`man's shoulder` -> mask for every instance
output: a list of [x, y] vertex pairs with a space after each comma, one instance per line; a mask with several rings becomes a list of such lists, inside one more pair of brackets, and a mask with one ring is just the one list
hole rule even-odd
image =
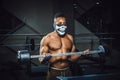
[[70, 34], [66, 34], [69, 38], [73, 38], [74, 37]]
[[53, 34], [53, 32], [51, 32], [47, 34], [42, 38], [45, 39], [49, 39]]
[[73, 40], [73, 36], [71, 34], [67, 34], [67, 36], [72, 42]]
[[48, 42], [49, 38], [50, 35], [48, 34], [46, 35], [44, 35], [41, 40], [41, 42], [40, 40], [41, 44], [46, 43]]

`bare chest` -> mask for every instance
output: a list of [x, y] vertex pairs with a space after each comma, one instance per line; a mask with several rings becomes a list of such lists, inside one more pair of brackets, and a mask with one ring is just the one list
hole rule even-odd
[[59, 50], [61, 52], [66, 52], [70, 51], [72, 47], [72, 43], [70, 39], [68, 38], [59, 38], [57, 39], [51, 39], [49, 45], [50, 50], [55, 51]]

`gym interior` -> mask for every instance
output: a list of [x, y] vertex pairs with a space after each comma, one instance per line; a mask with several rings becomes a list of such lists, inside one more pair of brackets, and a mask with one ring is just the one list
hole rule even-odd
[[44, 36], [50, 32], [53, 31], [53, 18], [55, 13], [58, 12], [64, 12], [67, 17], [68, 22], [67, 23], [68, 26], [70, 26], [67, 31], [69, 34], [73, 35], [75, 43], [75, 45], [78, 51], [82, 51], [86, 49], [94, 50], [98, 50], [98, 46], [101, 45], [104, 47], [105, 52], [100, 54], [99, 53], [87, 55], [82, 56], [77, 63], [72, 63], [72, 64], [74, 75], [70, 77], [65, 77], [57, 76], [58, 80], [113, 80], [120, 80], [120, 46], [119, 48], [120, 42], [120, 32], [119, 32], [117, 24], [113, 26], [112, 13], [112, 0], [1, 0], [0, 3], [0, 79], [5, 80], [45, 80], [46, 74], [47, 74], [48, 66], [46, 65], [40, 64], [40, 62], [36, 59], [31, 59], [25, 63], [20, 63], [18, 59], [18, 51], [21, 50], [28, 50], [30, 55], [39, 55], [40, 42], [43, 37]]

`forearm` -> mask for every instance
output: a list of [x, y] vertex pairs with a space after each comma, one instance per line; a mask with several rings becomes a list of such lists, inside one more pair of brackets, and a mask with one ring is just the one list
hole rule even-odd
[[[81, 56], [84, 55], [89, 54], [90, 51], [91, 50], [87, 49], [83, 51], [83, 54], [79, 54], [71, 55], [70, 60], [73, 61], [78, 61]], [[78, 51], [77, 50], [77, 52], [78, 52]]]
[[70, 61], [74, 62], [78, 61], [81, 56], [80, 54], [74, 54], [76, 55], [71, 55], [69, 58]]

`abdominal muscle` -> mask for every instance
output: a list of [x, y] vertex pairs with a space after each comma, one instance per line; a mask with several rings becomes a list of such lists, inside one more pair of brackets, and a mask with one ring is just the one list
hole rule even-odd
[[[53, 57], [50, 59], [51, 67], [59, 68], [60, 69], [64, 68], [69, 67], [69, 63], [68, 60], [69, 56], [56, 56], [58, 57]], [[54, 53], [53, 52], [53, 54], [54, 54]]]

